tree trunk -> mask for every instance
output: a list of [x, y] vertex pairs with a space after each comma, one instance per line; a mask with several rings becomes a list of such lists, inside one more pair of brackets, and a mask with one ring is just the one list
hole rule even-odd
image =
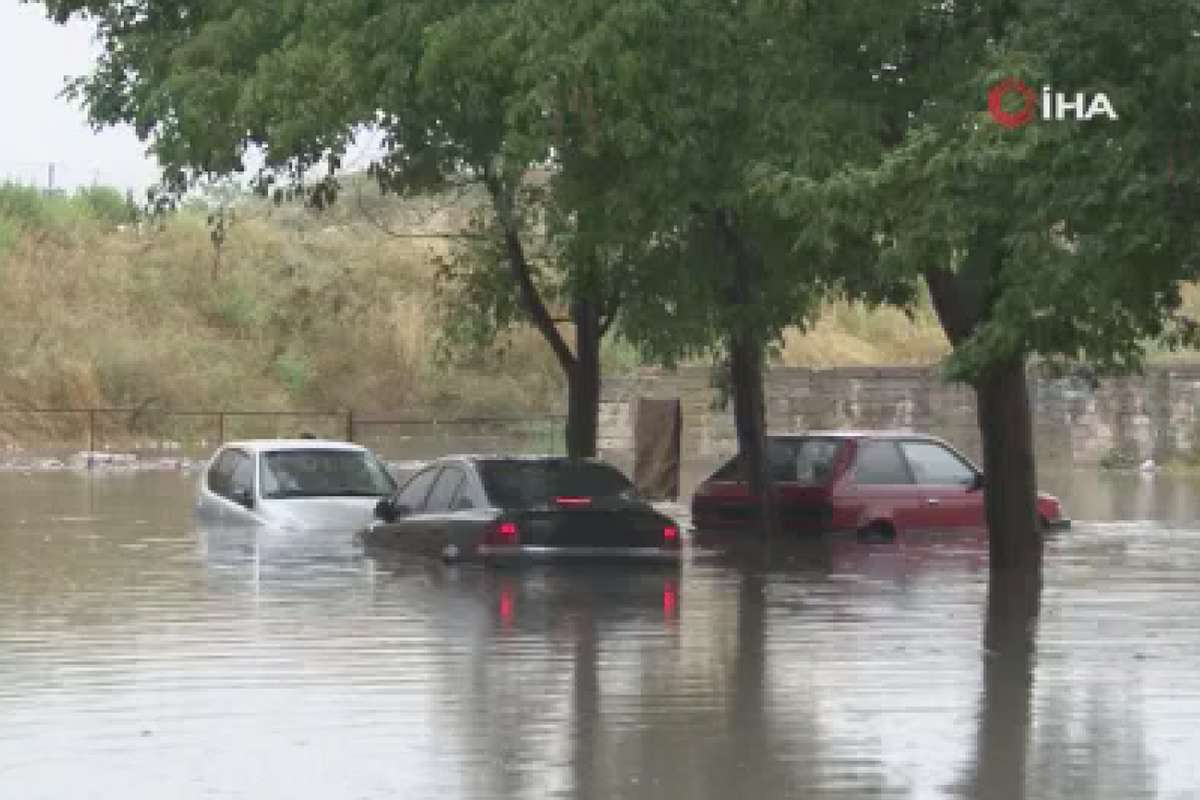
[[574, 363], [566, 372], [568, 387], [568, 413], [566, 425], [567, 455], [572, 458], [585, 458], [597, 456], [598, 419], [601, 384], [600, 348], [603, 327], [598, 307], [594, 301], [580, 300], [572, 305], [572, 319], [575, 326], [576, 340]]
[[[1024, 568], [1040, 571], [1042, 546], [1036, 511], [1036, 481], [1031, 408], [1029, 403], [1025, 357], [1016, 356], [990, 364], [974, 382], [985, 472], [984, 498], [989, 538], [990, 560], [993, 568], [1008, 569]], [[950, 343], [957, 348], [971, 336], [986, 314], [986, 282], [975, 275], [931, 268], [924, 273], [935, 310]]]
[[993, 570], [1031, 570], [1040, 573], [1042, 545], [1036, 510], [1036, 471], [1033, 447], [1032, 415], [1029, 400], [1024, 358], [1015, 358], [991, 366], [976, 382], [978, 423], [982, 440], [985, 478], [984, 498], [989, 536], [990, 563]]
[[714, 220], [721, 244], [730, 258], [732, 267], [728, 298], [735, 313], [729, 339], [730, 378], [739, 455], [746, 467], [751, 497], [758, 503], [761, 532], [768, 538], [777, 535], [780, 529], [767, 460], [766, 422], [764, 389], [765, 367], [765, 342], [753, 314], [761, 269], [761, 261], [741, 235], [736, 214], [729, 209], [721, 208], [714, 211]]
[[767, 449], [764, 386], [764, 348], [760, 340], [748, 331], [742, 330], [732, 337], [730, 345], [730, 373], [738, 451], [746, 467], [751, 496], [759, 502], [762, 533], [770, 538], [779, 532], [777, 512], [767, 461]]

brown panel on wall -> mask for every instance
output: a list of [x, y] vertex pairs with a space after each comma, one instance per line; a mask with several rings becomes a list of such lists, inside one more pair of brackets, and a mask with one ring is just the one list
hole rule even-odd
[[664, 500], [678, 500], [679, 494], [681, 426], [682, 420], [680, 399], [660, 399], [639, 397], [636, 402], [634, 438], [635, 457], [634, 462], [634, 482], [640, 494], [649, 499]]

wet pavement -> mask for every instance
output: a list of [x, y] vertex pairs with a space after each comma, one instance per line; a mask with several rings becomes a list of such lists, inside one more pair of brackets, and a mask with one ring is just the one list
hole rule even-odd
[[197, 529], [188, 515], [194, 476], [168, 473], [0, 475], [0, 798], [63, 800], [446, 798], [854, 798], [867, 797], [1192, 798], [1200, 789], [1200, 480], [1159, 475], [1046, 474], [1041, 483], [1062, 496], [1077, 526], [1050, 541], [1041, 596], [1019, 603], [1008, 588], [988, 599], [986, 552], [975, 542], [915, 539], [892, 545], [844, 541], [776, 547], [767, 568], [754, 552], [739, 559], [690, 557], [679, 570], [547, 567], [497, 570], [365, 558], [349, 536], [284, 537], [241, 530]]

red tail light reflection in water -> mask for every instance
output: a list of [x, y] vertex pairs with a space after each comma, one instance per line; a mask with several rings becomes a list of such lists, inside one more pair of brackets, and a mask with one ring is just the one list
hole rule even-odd
[[500, 588], [498, 600], [498, 612], [500, 620], [503, 626], [507, 628], [512, 624], [515, 613], [515, 595], [511, 586], [507, 584], [503, 584]]
[[663, 615], [665, 620], [673, 620], [677, 617], [679, 600], [677, 584], [672, 580], [666, 580], [663, 585], [662, 598]]

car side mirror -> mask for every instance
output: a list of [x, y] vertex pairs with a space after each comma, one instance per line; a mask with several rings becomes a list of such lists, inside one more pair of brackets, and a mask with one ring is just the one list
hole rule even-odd
[[254, 508], [254, 499], [252, 490], [248, 488], [234, 490], [232, 498], [236, 503], [248, 509]]
[[977, 491], [983, 489], [985, 485], [984, 475], [981, 473], [976, 473], [968, 485], [968, 491]]
[[411, 513], [411, 509], [408, 506], [397, 503], [395, 498], [385, 497], [378, 502], [375, 508], [374, 514], [376, 518], [384, 522], [390, 523], [401, 517]]

